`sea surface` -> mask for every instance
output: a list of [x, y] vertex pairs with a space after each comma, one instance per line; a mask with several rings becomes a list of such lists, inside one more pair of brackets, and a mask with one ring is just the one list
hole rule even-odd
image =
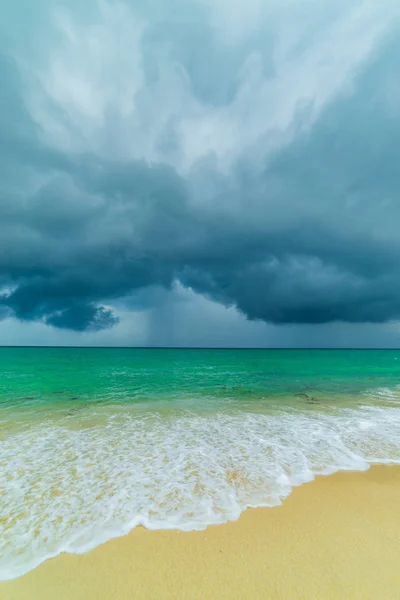
[[108, 539], [119, 536], [139, 525], [152, 529], [196, 530], [237, 518], [245, 508], [279, 505], [295, 487], [313, 479], [317, 474], [328, 474], [341, 470], [364, 470], [374, 463], [400, 463], [400, 351], [370, 350], [205, 350], [155, 349], [0, 348], [0, 580], [15, 578], [61, 552], [83, 553]]

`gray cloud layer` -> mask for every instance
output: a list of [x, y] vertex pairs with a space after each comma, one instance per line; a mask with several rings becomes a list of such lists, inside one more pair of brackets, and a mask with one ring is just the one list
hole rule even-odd
[[247, 318], [276, 323], [383, 322], [400, 318], [400, 172], [398, 167], [400, 87], [397, 70], [400, 55], [398, 9], [393, 1], [335, 2], [318, 3], [286, 0], [282, 3], [181, 1], [170, 2], [106, 2], [54, 11], [53, 4], [42, 0], [35, 15], [24, 14], [23, 34], [12, 34], [20, 13], [6, 6], [2, 25], [7, 43], [0, 60], [1, 100], [0, 119], [0, 315], [27, 321], [39, 320], [59, 328], [79, 331], [104, 329], [116, 323], [112, 305], [134, 307], [137, 292], [157, 285], [171, 290], [176, 282], [224, 305], [237, 307]]

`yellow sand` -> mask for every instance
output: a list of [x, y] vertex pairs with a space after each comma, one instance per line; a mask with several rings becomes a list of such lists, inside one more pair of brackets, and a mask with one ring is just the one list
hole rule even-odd
[[400, 599], [400, 467], [381, 467], [362, 473], [345, 473], [319, 478], [314, 482], [296, 489], [280, 508], [248, 510], [237, 522], [209, 528], [204, 532], [150, 532], [140, 528], [123, 538], [111, 541], [87, 554], [79, 556], [64, 555], [46, 563], [24, 577], [0, 585], [0, 600], [129, 600], [178, 599], [184, 600], [231, 599], [261, 600], [298, 599], [309, 600]]

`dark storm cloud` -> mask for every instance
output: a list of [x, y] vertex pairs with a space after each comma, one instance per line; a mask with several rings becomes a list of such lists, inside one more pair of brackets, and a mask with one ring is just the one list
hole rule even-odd
[[[400, 318], [400, 172], [397, 164], [400, 141], [400, 88], [397, 74], [400, 46], [394, 34], [387, 33], [352, 66], [344, 84], [333, 90], [317, 111], [319, 87], [294, 103], [293, 115], [279, 131], [269, 107], [245, 106], [244, 119], [238, 101], [253, 81], [252, 102], [281, 76], [273, 60], [277, 42], [271, 33], [265, 41], [260, 30], [238, 38], [237, 22], [232, 29], [233, 40], [221, 40], [207, 4], [188, 4], [180, 19], [166, 15], [158, 8], [140, 40], [142, 78], [135, 88], [136, 117], [125, 124], [111, 99], [97, 122], [96, 96], [87, 104], [86, 90], [73, 81], [66, 93], [60, 75], [43, 117], [39, 114], [21, 74], [27, 67], [4, 55], [0, 62], [1, 97], [0, 118], [0, 318], [11, 314], [23, 321], [39, 320], [56, 327], [84, 331], [110, 327], [118, 321], [110, 307], [119, 302], [135, 308], [135, 292], [140, 305], [147, 301], [144, 291], [155, 286], [170, 289], [176, 281], [224, 305], [236, 307], [249, 318], [276, 323], [381, 322]], [[291, 50], [299, 63], [310, 61], [308, 38], [302, 35]], [[258, 64], [243, 85], [244, 73], [258, 50]], [[136, 4], [138, 18], [149, 18], [144, 5]], [[164, 110], [166, 115], [156, 132], [152, 129]], [[307, 73], [294, 85], [307, 87]], [[220, 131], [234, 139], [228, 148]], [[228, 116], [241, 134], [233, 136]], [[313, 58], [309, 71], [322, 68]], [[292, 88], [284, 85], [279, 93], [292, 94]], [[101, 42], [104, 28], [96, 32], [95, 41]], [[161, 54], [169, 47], [167, 68]], [[194, 106], [191, 114], [184, 114], [189, 101]], [[313, 27], [323, 27], [321, 13]], [[199, 130], [192, 126], [196, 119], [203, 120]], [[154, 142], [148, 152], [143, 149], [151, 138]], [[258, 117], [260, 135], [251, 118]], [[316, 34], [309, 31], [310, 49]], [[205, 127], [211, 127], [208, 137], [202, 138]], [[140, 149], [127, 150], [137, 140]], [[278, 101], [276, 123], [280, 121]], [[110, 76], [117, 78], [114, 67]]]

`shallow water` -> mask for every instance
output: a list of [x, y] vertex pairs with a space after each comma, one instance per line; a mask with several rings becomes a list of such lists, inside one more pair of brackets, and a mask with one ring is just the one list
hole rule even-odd
[[317, 474], [346, 469], [363, 470], [373, 463], [400, 463], [400, 351], [139, 350], [135, 349], [0, 349], [0, 354], [0, 579], [14, 578], [62, 551], [83, 552], [140, 524], [150, 528], [202, 529], [208, 525], [237, 518], [247, 506], [274, 506], [289, 495], [293, 487], [310, 480]]

